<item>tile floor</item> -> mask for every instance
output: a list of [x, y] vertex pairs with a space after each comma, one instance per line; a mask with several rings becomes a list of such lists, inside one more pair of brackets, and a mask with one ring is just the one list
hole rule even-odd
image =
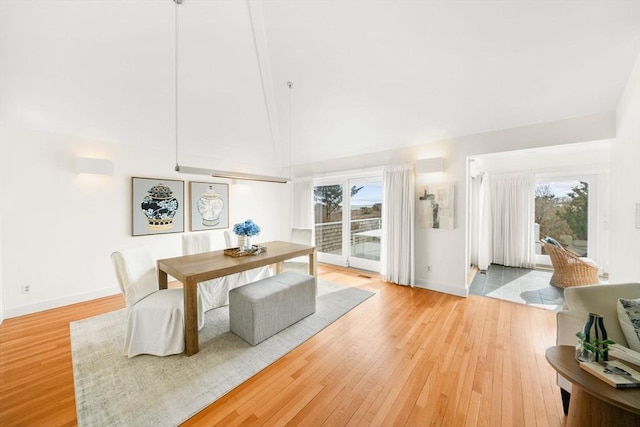
[[485, 296], [533, 306], [555, 311], [561, 310], [564, 303], [564, 289], [554, 287], [548, 283], [553, 271], [508, 267], [492, 264], [485, 274], [477, 272], [469, 290], [470, 294]]

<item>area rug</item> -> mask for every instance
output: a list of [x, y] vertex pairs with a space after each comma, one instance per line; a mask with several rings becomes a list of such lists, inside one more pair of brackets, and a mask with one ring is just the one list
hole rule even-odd
[[253, 347], [229, 331], [228, 306], [207, 311], [205, 327], [199, 333], [200, 351], [189, 358], [183, 354], [166, 357], [142, 355], [129, 359], [123, 355], [123, 340], [125, 325], [125, 313], [124, 309], [70, 323], [72, 357], [78, 426], [175, 426], [186, 420], [314, 335], [374, 294], [361, 289], [345, 287], [319, 279], [316, 312], [272, 337]]

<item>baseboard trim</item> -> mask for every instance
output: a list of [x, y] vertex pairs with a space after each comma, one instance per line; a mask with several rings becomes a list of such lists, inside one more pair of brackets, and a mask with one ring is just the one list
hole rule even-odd
[[417, 287], [435, 291], [449, 294], [462, 297], [468, 297], [468, 288], [462, 288], [445, 284], [446, 283], [428, 282], [417, 278], [415, 285]]
[[122, 293], [118, 287], [112, 287], [86, 293], [73, 295], [57, 299], [44, 301], [8, 309], [4, 309], [4, 319], [11, 318], [57, 308], [68, 305], [87, 301]]

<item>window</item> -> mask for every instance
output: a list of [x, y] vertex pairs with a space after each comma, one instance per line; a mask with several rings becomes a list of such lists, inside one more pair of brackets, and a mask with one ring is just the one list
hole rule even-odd
[[544, 250], [538, 240], [548, 236], [558, 241], [564, 248], [581, 257], [586, 257], [589, 253], [589, 194], [590, 186], [587, 179], [555, 179], [550, 180], [539, 181], [536, 186], [535, 199], [535, 221], [537, 225], [537, 232], [536, 239], [537, 244], [536, 251], [538, 255], [545, 255]]

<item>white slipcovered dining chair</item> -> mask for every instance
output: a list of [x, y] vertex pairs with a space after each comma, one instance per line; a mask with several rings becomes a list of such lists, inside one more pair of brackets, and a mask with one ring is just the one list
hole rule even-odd
[[[204, 309], [206, 311], [229, 304], [228, 299], [229, 290], [260, 279], [272, 276], [272, 270], [268, 267], [260, 267], [254, 269], [198, 283], [198, 294], [202, 297]], [[214, 233], [208, 232], [202, 232], [198, 233], [183, 234], [182, 239], [182, 245], [183, 255], [187, 255], [217, 250], [214, 246]]]
[[238, 247], [237, 241], [237, 237], [230, 231], [225, 229], [224, 234], [226, 248]]
[[[237, 274], [218, 278], [198, 283], [198, 294], [203, 300], [204, 311], [223, 306], [228, 304], [228, 292], [238, 280]], [[182, 239], [182, 251], [183, 255], [188, 255], [211, 251], [213, 251], [213, 237], [211, 232], [202, 232], [198, 233], [183, 234]]]
[[[125, 299], [127, 312], [124, 351], [125, 356], [131, 357], [141, 354], [149, 354], [159, 356], [165, 356], [184, 352], [185, 345], [184, 338], [184, 314], [183, 289], [179, 288], [159, 290], [156, 265], [149, 249], [145, 247], [138, 247], [116, 252], [112, 252], [111, 257], [118, 282]], [[197, 299], [198, 326], [200, 330], [204, 325], [204, 313], [201, 299]]]
[[[290, 242], [309, 246], [313, 246], [313, 230], [310, 228], [292, 228], [291, 231]], [[304, 256], [295, 258], [283, 262], [283, 270], [295, 270], [307, 272], [308, 270], [308, 265], [309, 261], [308, 256]]]
[[[241, 286], [245, 284], [260, 280], [264, 278], [273, 276], [273, 269], [269, 266], [263, 266], [239, 273], [238, 272], [239, 280], [238, 284], [232, 287]], [[233, 233], [229, 230], [225, 230], [224, 232], [226, 248], [231, 248], [239, 246], [238, 240], [238, 236]]]

